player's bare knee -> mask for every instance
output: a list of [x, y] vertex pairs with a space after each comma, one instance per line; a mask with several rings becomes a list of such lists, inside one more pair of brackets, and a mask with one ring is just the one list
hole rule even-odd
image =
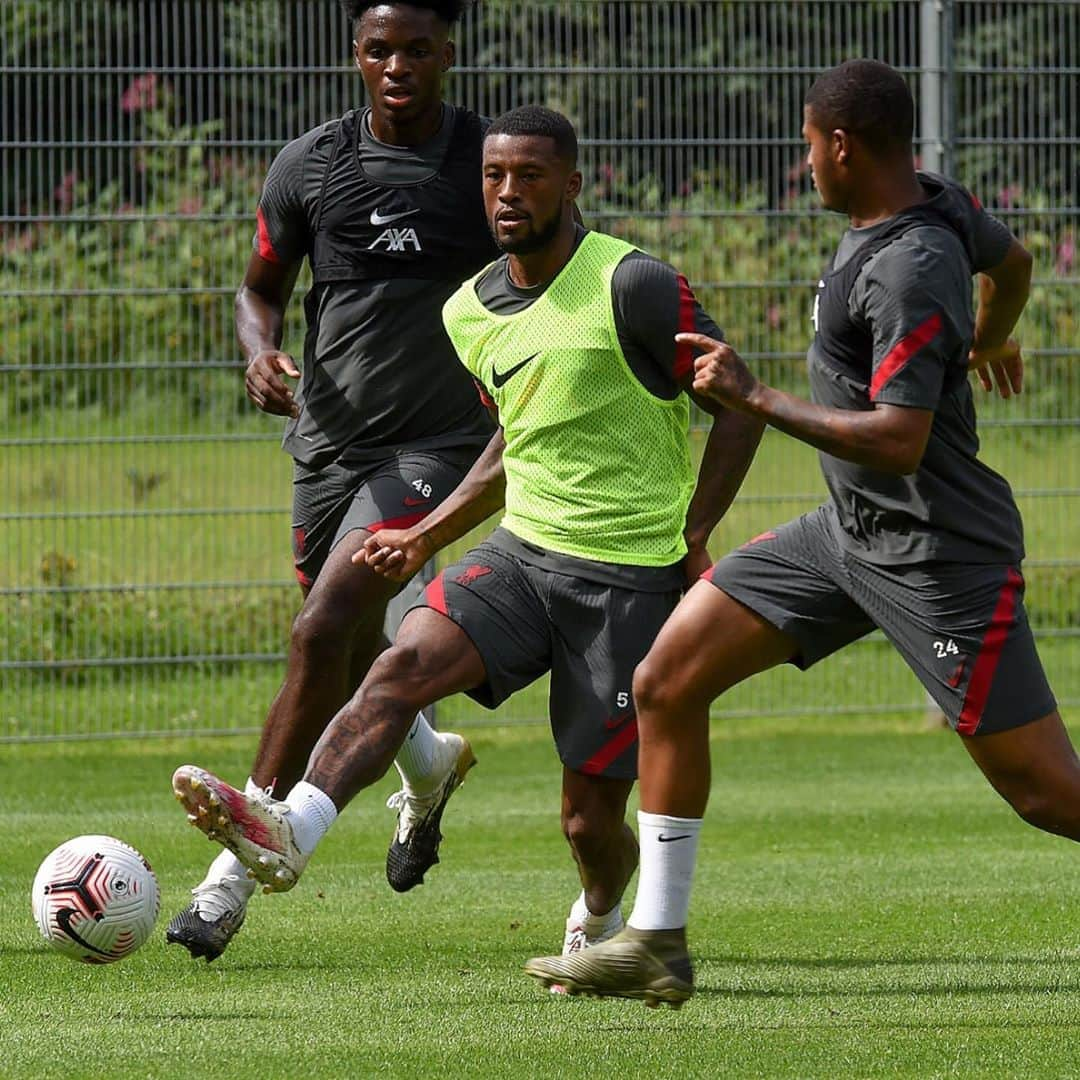
[[633, 678], [633, 697], [638, 714], [662, 714], [670, 710], [677, 700], [678, 694], [677, 682], [668, 671], [664, 671], [664, 665], [647, 656], [636, 668]]
[[294, 620], [291, 633], [291, 642], [294, 648], [306, 657], [326, 658], [336, 654], [345, 654], [350, 645], [353, 626], [351, 621], [342, 617], [340, 613], [329, 605], [308, 601]]
[[1080, 792], [1073, 793], [1072, 797], [1052, 786], [1034, 781], [1007, 793], [1007, 799], [1014, 810], [1026, 823], [1045, 831], [1080, 839]]
[[563, 833], [578, 859], [588, 864], [593, 863], [617, 850], [621, 823], [609, 821], [609, 816], [601, 812], [591, 813], [584, 809], [571, 809], [564, 812], [562, 819]]

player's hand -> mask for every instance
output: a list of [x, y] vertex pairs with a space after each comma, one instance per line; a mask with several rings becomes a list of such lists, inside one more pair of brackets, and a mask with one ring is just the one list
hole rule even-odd
[[987, 348], [973, 347], [969, 353], [968, 360], [969, 369], [975, 370], [984, 389], [988, 392], [993, 391], [995, 384], [1001, 397], [1006, 399], [1022, 392], [1024, 366], [1020, 344], [1015, 340], [1010, 338], [1003, 345]]
[[688, 544], [688, 550], [683, 566], [687, 590], [691, 588], [705, 572], [709, 570], [713, 564], [710, 555], [703, 544]]
[[269, 414], [296, 417], [299, 413], [292, 391], [282, 378], [282, 373], [296, 379], [301, 376], [292, 357], [285, 353], [275, 350], [263, 350], [254, 356], [247, 367], [245, 375], [245, 388], [248, 398], [261, 410]]
[[394, 582], [405, 582], [415, 575], [433, 554], [433, 546], [428, 536], [411, 529], [383, 529], [369, 536], [361, 549], [352, 556], [353, 564], [366, 564], [372, 571]]
[[695, 359], [695, 371], [692, 389], [695, 393], [717, 401], [729, 408], [742, 409], [758, 384], [756, 379], [737, 352], [727, 344], [696, 333], [679, 333], [675, 339], [679, 344], [688, 345], [704, 351]]

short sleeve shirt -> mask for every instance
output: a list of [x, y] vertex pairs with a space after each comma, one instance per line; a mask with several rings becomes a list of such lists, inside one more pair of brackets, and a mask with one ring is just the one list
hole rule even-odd
[[[461, 282], [428, 275], [421, 279], [402, 275], [383, 279], [330, 281], [314, 286], [305, 301], [307, 324], [298, 418], [288, 424], [282, 445], [298, 460], [313, 468], [337, 460], [368, 460], [399, 451], [483, 444], [494, 430], [454, 352], [442, 324], [441, 306]], [[267, 261], [293, 263], [312, 257], [320, 200], [327, 197], [325, 181], [342, 120], [333, 121], [311, 131], [283, 147], [268, 171], [258, 208], [254, 249]], [[387, 186], [387, 199], [371, 213], [384, 213], [387, 229], [396, 229], [403, 243], [423, 245], [424, 231], [421, 218], [394, 211], [401, 194], [438, 173], [455, 130], [465, 130], [480, 144], [483, 122], [457, 127], [459, 109], [447, 105], [439, 132], [421, 147], [387, 147], [372, 136], [367, 111], [360, 114], [357, 146], [338, 147], [337, 153], [358, 154], [366, 178]], [[482, 193], [478, 168], [475, 189], [461, 190], [462, 219], [471, 218]], [[473, 274], [498, 253], [486, 234]], [[331, 194], [340, 202], [348, 193], [335, 190]]]
[[[866, 384], [837, 374], [816, 342], [808, 357], [815, 401], [837, 408], [869, 408], [878, 403], [933, 411], [931, 436], [920, 467], [912, 476], [896, 476], [821, 454], [821, 462], [838, 514], [841, 542], [869, 561], [891, 563], [912, 560], [1015, 562], [1023, 556], [1022, 524], [1007, 481], [978, 460], [979, 443], [967, 359], [974, 332], [972, 273], [1000, 264], [1013, 240], [1008, 228], [988, 214], [960, 184], [928, 174], [919, 175], [940, 223], [916, 224], [874, 253], [864, 263], [848, 296], [847, 311], [852, 323], [867, 330], [872, 343]], [[834, 274], [890, 227], [890, 221], [847, 231], [841, 240], [831, 269]]]

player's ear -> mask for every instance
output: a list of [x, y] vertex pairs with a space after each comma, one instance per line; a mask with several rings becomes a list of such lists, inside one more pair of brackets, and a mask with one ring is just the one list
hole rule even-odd
[[359, 69], [361, 68], [361, 58], [359, 41], [355, 39], [352, 41], [353, 51], [353, 58], [355, 66]]
[[850, 158], [852, 147], [850, 134], [843, 129], [834, 129], [830, 136], [832, 154], [835, 161], [840, 164], [846, 164]]
[[448, 71], [454, 64], [456, 57], [456, 49], [453, 41], [448, 40], [443, 47], [443, 57], [442, 68], [443, 72]]
[[582, 191], [583, 181], [582, 173], [575, 169], [570, 175], [567, 181], [566, 194], [569, 199], [576, 200]]

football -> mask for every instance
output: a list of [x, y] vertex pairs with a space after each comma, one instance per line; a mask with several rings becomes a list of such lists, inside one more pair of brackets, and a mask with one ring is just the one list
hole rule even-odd
[[87, 835], [70, 840], [53, 850], [40, 865], [32, 886], [32, 906], [34, 918], [45, 940], [64, 955], [87, 963], [104, 964], [121, 959], [138, 949], [151, 934], [159, 909], [159, 888], [154, 872], [144, 857], [130, 845], [109, 836]]

